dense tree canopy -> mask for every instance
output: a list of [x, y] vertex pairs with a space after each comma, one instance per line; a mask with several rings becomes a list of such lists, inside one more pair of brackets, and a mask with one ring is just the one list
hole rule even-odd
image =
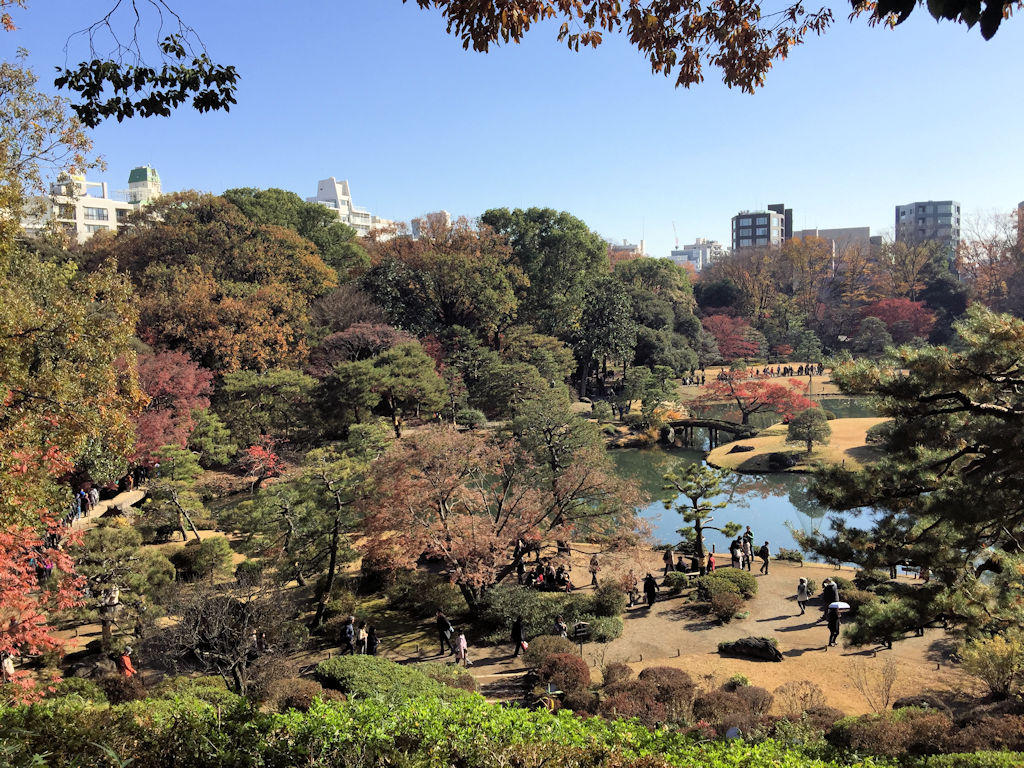
[[847, 394], [874, 394], [880, 412], [891, 419], [880, 461], [856, 472], [837, 467], [820, 470], [815, 486], [818, 497], [833, 509], [848, 510], [870, 505], [877, 511], [871, 527], [837, 521], [834, 534], [808, 537], [806, 542], [815, 550], [837, 560], [857, 563], [866, 568], [884, 568], [906, 559], [931, 571], [929, 598], [911, 611], [904, 628], [917, 627], [941, 614], [956, 622], [1000, 628], [1019, 622], [1020, 578], [999, 579], [1019, 567], [1010, 561], [1019, 554], [1024, 532], [1024, 469], [1021, 465], [1020, 439], [1024, 425], [1024, 405], [1021, 401], [1021, 361], [1024, 357], [1024, 321], [973, 306], [956, 326], [959, 351], [945, 347], [895, 348], [880, 363], [850, 362], [837, 367], [832, 376]]

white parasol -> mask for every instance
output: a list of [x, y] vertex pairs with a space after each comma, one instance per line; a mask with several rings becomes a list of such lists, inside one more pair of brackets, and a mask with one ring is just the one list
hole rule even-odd
[[848, 603], [844, 602], [833, 602], [828, 605], [828, 609], [837, 609], [840, 611], [845, 611], [850, 609], [851, 607]]

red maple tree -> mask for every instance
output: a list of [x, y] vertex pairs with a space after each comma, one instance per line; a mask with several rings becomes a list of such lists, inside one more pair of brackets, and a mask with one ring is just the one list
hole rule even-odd
[[861, 309], [861, 318], [871, 316], [882, 320], [896, 343], [905, 343], [915, 337], [927, 338], [935, 324], [935, 314], [925, 307], [924, 302], [911, 300], [906, 298], [891, 298], [878, 301]]
[[769, 411], [775, 412], [788, 419], [799, 411], [818, 405], [805, 396], [807, 385], [796, 379], [772, 379], [761, 377], [750, 378], [748, 371], [723, 371], [717, 379], [707, 382], [702, 395], [690, 402], [695, 408], [704, 409], [724, 401], [735, 404], [740, 413], [742, 425], [748, 424], [750, 416], [755, 413]]
[[732, 317], [724, 314], [715, 314], [702, 319], [702, 325], [716, 340], [720, 354], [727, 361], [756, 356], [759, 352], [758, 344], [749, 339], [747, 333], [750, 329], [749, 324], [741, 318]]
[[209, 408], [213, 374], [193, 361], [184, 352], [164, 351], [138, 356], [138, 372], [140, 385], [149, 398], [149, 404], [136, 416], [136, 461], [148, 461], [156, 450], [165, 445], [184, 446], [195, 425], [192, 410]]
[[270, 478], [279, 477], [286, 464], [275, 451], [275, 447], [279, 440], [269, 436], [262, 436], [257, 444], [247, 447], [239, 461], [242, 470], [246, 475], [254, 477], [252, 488], [255, 490], [260, 488], [263, 482]]

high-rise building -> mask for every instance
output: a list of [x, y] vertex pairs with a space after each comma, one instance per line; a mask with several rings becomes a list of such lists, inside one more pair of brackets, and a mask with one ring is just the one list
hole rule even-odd
[[947, 201], [921, 201], [895, 207], [895, 226], [896, 242], [902, 242], [912, 246], [931, 241], [941, 243], [947, 247], [949, 259], [953, 259], [960, 239], [960, 203], [948, 199]]
[[690, 264], [698, 272], [713, 262], [725, 256], [726, 250], [719, 242], [702, 238], [696, 238], [694, 243], [671, 250], [670, 259], [681, 265]]
[[861, 247], [866, 249], [870, 247], [871, 236], [869, 227], [849, 227], [847, 228], [813, 229], [796, 230], [792, 233], [792, 237], [801, 239], [811, 237], [819, 238], [826, 241], [831, 242], [834, 255], [852, 247]]
[[103, 231], [115, 231], [126, 226], [131, 213], [161, 195], [161, 184], [156, 170], [148, 166], [141, 166], [131, 170], [129, 177], [129, 189], [118, 191], [115, 198], [109, 195], [107, 183], [88, 181], [84, 175], [64, 175], [51, 185], [49, 196], [35, 198], [30, 201], [21, 227], [30, 234], [40, 233], [52, 221], [80, 243], [86, 242], [93, 234]]
[[635, 260], [646, 256], [645, 249], [645, 244], [642, 239], [638, 244], [631, 244], [627, 241], [623, 239], [622, 244], [608, 243], [608, 254], [610, 267], [613, 271], [616, 265], [623, 262]]
[[367, 209], [353, 205], [349, 184], [347, 180], [337, 181], [334, 176], [318, 182], [317, 196], [306, 198], [307, 202], [319, 203], [335, 211], [342, 222], [354, 228], [359, 236], [365, 236], [372, 230], [390, 226], [394, 222], [372, 215]]
[[792, 209], [785, 208], [783, 204], [775, 204], [762, 211], [743, 211], [732, 218], [731, 240], [733, 250], [750, 247], [779, 247], [792, 236]]

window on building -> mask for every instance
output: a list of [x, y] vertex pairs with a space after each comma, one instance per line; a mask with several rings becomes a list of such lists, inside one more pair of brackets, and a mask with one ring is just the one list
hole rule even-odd
[[747, 238], [741, 238], [739, 242], [740, 247], [747, 247], [752, 245], [751, 239]]
[[761, 225], [767, 225], [768, 221], [768, 217], [762, 217], [764, 216], [760, 217], [757, 217], [757, 219], [756, 224]]
[[75, 205], [61, 204], [58, 208], [58, 218], [74, 220], [76, 218]]
[[767, 237], [762, 237], [764, 238], [757, 238], [756, 240], [756, 244], [759, 245], [768, 245], [769, 241]]
[[746, 217], [748, 218], [741, 218], [740, 221], [740, 226], [751, 226], [752, 222], [752, 218]]
[[101, 231], [108, 230], [109, 227], [102, 225], [85, 224], [86, 232], [91, 233], [95, 233]]
[[129, 216], [131, 212], [127, 209], [116, 209], [116, 216], [118, 223], [123, 223], [127, 221]]
[[766, 227], [758, 227], [756, 230], [756, 235], [763, 236], [767, 236], [768, 234], [768, 228]]
[[109, 221], [109, 213], [107, 209], [102, 208], [84, 207], [84, 216], [85, 220], [100, 221]]

